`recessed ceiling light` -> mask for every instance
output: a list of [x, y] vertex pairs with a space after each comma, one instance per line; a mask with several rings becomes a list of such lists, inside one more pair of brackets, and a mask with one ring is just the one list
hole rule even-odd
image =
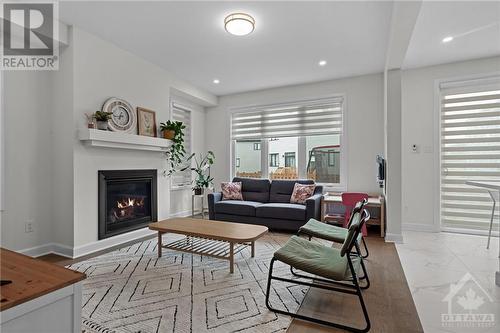
[[320, 60], [318, 63], [319, 66], [325, 66], [327, 63], [327, 61], [325, 60]]
[[452, 36], [448, 36], [442, 39], [443, 44], [444, 43], [447, 43], [452, 41], [454, 38]]
[[220, 80], [218, 79], [214, 79], [213, 82], [215, 84], [219, 84], [220, 82]]
[[224, 26], [226, 31], [234, 35], [238, 36], [242, 36], [250, 34], [254, 30], [255, 26], [255, 21], [253, 17], [247, 14], [243, 13], [234, 13], [227, 16], [224, 20]]

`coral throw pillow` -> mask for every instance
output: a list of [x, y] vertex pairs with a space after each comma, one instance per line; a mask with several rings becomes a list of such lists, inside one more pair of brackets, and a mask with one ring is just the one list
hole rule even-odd
[[242, 183], [240, 182], [222, 182], [221, 185], [222, 197], [223, 195], [222, 200], [243, 200], [241, 188], [242, 188]]
[[295, 183], [293, 192], [289, 203], [305, 204], [306, 199], [307, 199], [313, 195], [315, 188], [316, 185], [313, 184], [307, 185], [296, 183]]

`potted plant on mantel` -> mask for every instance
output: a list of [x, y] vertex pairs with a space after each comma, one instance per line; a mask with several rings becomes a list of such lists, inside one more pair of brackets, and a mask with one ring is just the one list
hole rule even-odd
[[107, 130], [108, 128], [108, 120], [111, 119], [112, 113], [110, 112], [100, 111], [96, 111], [93, 116], [97, 123], [97, 128], [100, 130]]
[[[169, 120], [164, 123], [160, 123], [160, 129], [163, 133], [164, 138], [172, 140], [172, 144], [166, 152], [166, 154], [170, 167], [166, 174], [169, 176], [178, 171], [184, 164], [183, 159], [185, 155], [184, 140], [184, 135], [183, 131], [186, 127], [182, 122]], [[185, 167], [179, 171], [187, 169], [189, 167]]]
[[190, 169], [196, 173], [196, 178], [194, 182], [193, 190], [195, 195], [199, 195], [203, 194], [205, 188], [212, 188], [214, 178], [210, 174], [210, 167], [214, 164], [215, 160], [215, 156], [212, 151], [208, 151], [206, 155], [204, 156], [200, 154], [198, 159], [194, 153], [187, 159], [189, 160], [194, 157], [195, 164], [196, 166]]

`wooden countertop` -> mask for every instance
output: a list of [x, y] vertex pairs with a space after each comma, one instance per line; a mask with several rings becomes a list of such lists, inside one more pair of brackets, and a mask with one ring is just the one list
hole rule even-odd
[[2, 280], [10, 280], [13, 282], [0, 287], [0, 312], [7, 309], [78, 282], [86, 278], [85, 274], [67, 269], [63, 267], [23, 255], [6, 249], [0, 248], [0, 276]]

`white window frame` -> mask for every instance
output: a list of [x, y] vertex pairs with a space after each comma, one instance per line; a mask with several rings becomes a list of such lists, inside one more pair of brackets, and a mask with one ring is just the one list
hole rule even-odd
[[[342, 133], [339, 140], [340, 148], [340, 183], [316, 183], [322, 185], [324, 192], [343, 192], [347, 191], [348, 185], [348, 123], [347, 118], [348, 102], [345, 93], [337, 94], [290, 101], [283, 101], [270, 104], [258, 105], [251, 105], [239, 107], [230, 107], [227, 120], [229, 131], [232, 134], [232, 120], [233, 114], [249, 112], [254, 108], [276, 108], [284, 105], [297, 104], [303, 104], [309, 102], [312, 104], [324, 99], [343, 98], [342, 109]], [[306, 179], [307, 156], [306, 145], [306, 136], [298, 136], [298, 153], [296, 157], [298, 169], [298, 179]], [[269, 169], [268, 138], [261, 140], [261, 170], [262, 176], [269, 175]], [[230, 144], [228, 149], [230, 177], [228, 181], [232, 180], [236, 174], [236, 158], [235, 153], [236, 141], [231, 138], [230, 134]]]
[[[487, 235], [487, 231], [481, 230], [454, 228], [448, 227], [443, 227], [441, 223], [441, 143], [441, 111], [442, 93], [441, 91], [443, 86], [450, 87], [465, 87], [473, 85], [486, 85], [493, 79], [500, 76], [500, 71], [476, 75], [464, 76], [442, 79], [436, 79], [434, 82], [434, 133], [433, 139], [434, 147], [434, 173], [434, 198], [433, 231], [437, 232], [441, 231], [465, 234]], [[499, 231], [493, 230], [491, 235], [496, 236], [500, 235]]]
[[[192, 135], [193, 121], [193, 108], [183, 102], [173, 98], [170, 102], [169, 119], [173, 121], [173, 114], [174, 104], [180, 108], [190, 112], [190, 125], [189, 129], [190, 129], [189, 133], [184, 133], [185, 137], [189, 137], [190, 143], [190, 151], [186, 151], [186, 157], [190, 155], [192, 152], [193, 139]], [[191, 184], [177, 185], [172, 182], [174, 181], [170, 181], [170, 189], [173, 191], [178, 190], [191, 189], [192, 185], [193, 176], [191, 172]]]

